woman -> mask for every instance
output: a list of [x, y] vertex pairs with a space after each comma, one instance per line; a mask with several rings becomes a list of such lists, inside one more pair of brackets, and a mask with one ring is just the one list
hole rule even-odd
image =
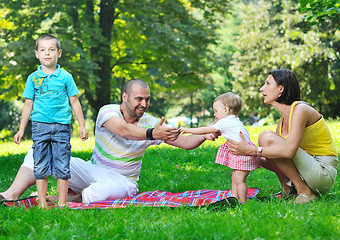
[[293, 72], [286, 69], [279, 69], [271, 71], [260, 90], [263, 96], [265, 104], [271, 105], [277, 109], [281, 115], [276, 132], [266, 130], [259, 135], [259, 148], [248, 145], [244, 138], [239, 142], [233, 141], [229, 141], [230, 151], [235, 154], [242, 155], [251, 155], [261, 157], [261, 166], [276, 173], [283, 188], [283, 196], [297, 195], [294, 201], [296, 204], [314, 201], [316, 194], [322, 194], [328, 192], [334, 184], [339, 163], [337, 151], [329, 130], [322, 115], [316, 110], [305, 102], [300, 101], [300, 89], [299, 84]]

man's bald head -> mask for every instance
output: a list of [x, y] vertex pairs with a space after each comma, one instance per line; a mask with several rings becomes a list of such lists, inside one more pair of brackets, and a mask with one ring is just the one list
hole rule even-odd
[[133, 85], [137, 84], [144, 88], [148, 89], [149, 88], [148, 84], [144, 81], [140, 79], [134, 79], [130, 80], [125, 84], [124, 91], [122, 91], [129, 95], [131, 92], [131, 88], [132, 90]]

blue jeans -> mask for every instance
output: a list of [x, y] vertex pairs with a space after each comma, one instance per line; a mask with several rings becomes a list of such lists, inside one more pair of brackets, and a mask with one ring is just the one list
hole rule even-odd
[[51, 175], [64, 180], [67, 180], [71, 177], [70, 172], [71, 144], [70, 145], [71, 132], [71, 128], [70, 124], [48, 123], [37, 122], [33, 121], [32, 124], [33, 155], [34, 161], [34, 175], [36, 179], [42, 179]]

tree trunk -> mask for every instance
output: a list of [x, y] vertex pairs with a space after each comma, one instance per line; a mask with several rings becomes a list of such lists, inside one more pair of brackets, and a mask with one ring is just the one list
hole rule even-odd
[[94, 59], [94, 61], [100, 68], [94, 71], [95, 75], [100, 79], [97, 83], [95, 88], [95, 92], [96, 96], [94, 99], [92, 107], [94, 108], [96, 116], [97, 116], [99, 109], [104, 105], [110, 103], [111, 99], [111, 75], [112, 77], [111, 60], [112, 58], [110, 44], [111, 46], [113, 23], [117, 16], [115, 13], [115, 6], [118, 0], [102, 0], [100, 4], [99, 25], [103, 39], [103, 41], [99, 43], [98, 47], [92, 48], [92, 52]]

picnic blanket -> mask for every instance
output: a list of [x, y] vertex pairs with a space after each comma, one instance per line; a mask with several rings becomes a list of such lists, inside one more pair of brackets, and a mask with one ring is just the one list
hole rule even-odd
[[[140, 207], [138, 206], [151, 207], [170, 207], [193, 206], [197, 207], [211, 204], [222, 200], [231, 197], [231, 189], [226, 190], [198, 190], [175, 193], [164, 191], [155, 191], [143, 192], [131, 197], [120, 199], [108, 200], [89, 203], [84, 203], [68, 202], [66, 207], [73, 209], [94, 209], [92, 208], [102, 209], [123, 208], [129, 206], [133, 206]], [[32, 197], [15, 201], [5, 201], [2, 203], [6, 206], [29, 208], [38, 205], [37, 199]], [[251, 199], [257, 195], [260, 189], [256, 188], [248, 188], [247, 197]]]

